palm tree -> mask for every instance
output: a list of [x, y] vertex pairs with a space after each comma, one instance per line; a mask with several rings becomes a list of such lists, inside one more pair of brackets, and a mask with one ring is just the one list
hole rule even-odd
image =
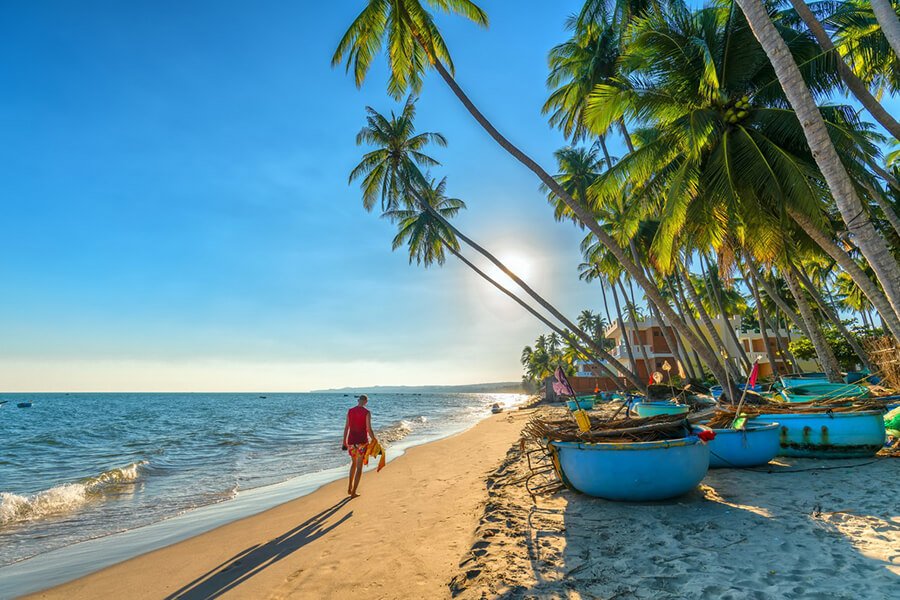
[[[844, 61], [842, 57], [837, 57], [836, 66], [841, 77], [852, 93], [876, 120], [889, 132], [896, 138], [900, 140], [900, 125], [895, 118], [888, 113], [865, 84]], [[790, 0], [794, 9], [815, 37], [823, 52], [836, 53], [835, 46], [825, 29], [824, 25], [820, 22], [807, 4], [802, 0]]]
[[[564, 326], [575, 332], [593, 352], [617, 367], [622, 366], [604, 348], [595, 344], [590, 336], [572, 323], [558, 310], [530, 287], [492, 254], [457, 229], [437, 211], [432, 209], [432, 204], [426, 199], [428, 185], [417, 165], [434, 165], [438, 162], [422, 152], [424, 145], [433, 140], [446, 144], [442, 136], [433, 133], [416, 135], [414, 126], [415, 108], [414, 100], [407, 100], [403, 112], [388, 119], [368, 106], [367, 124], [357, 136], [357, 144], [367, 143], [375, 145], [376, 149], [365, 154], [362, 161], [351, 172], [350, 181], [362, 177], [362, 187], [364, 207], [371, 211], [376, 194], [382, 194], [382, 205], [390, 207], [389, 212], [401, 202], [410, 208], [415, 207], [427, 212], [448, 231], [454, 235], [453, 240], [459, 239], [482, 255], [499, 268]], [[628, 380], [640, 390], [645, 389], [645, 384], [634, 373], [622, 367], [622, 371]], [[414, 144], [409, 140], [424, 140]]]
[[900, 58], [892, 50], [885, 37], [869, 3], [865, 0], [844, 0], [834, 6], [833, 12], [826, 19], [827, 25], [834, 30], [840, 52], [860, 79], [875, 90], [876, 95], [880, 97], [885, 91], [894, 94], [900, 91]]
[[[891, 254], [885, 242], [878, 234], [867, 216], [851, 179], [831, 139], [824, 119], [784, 39], [775, 26], [765, 5], [762, 0], [737, 0], [750, 26], [772, 64], [782, 88], [795, 112], [814, 158], [830, 190], [837, 207], [856, 244], [874, 270], [896, 315], [900, 314], [900, 266]], [[895, 53], [900, 55], [900, 31], [894, 31], [895, 26], [900, 30], [900, 24], [892, 11], [889, 19], [877, 12], [890, 5], [887, 0], [872, 0], [872, 6]], [[892, 39], [893, 34], [897, 36], [896, 45]]]
[[[554, 88], [541, 110], [545, 114], [550, 113], [550, 123], [563, 131], [565, 136], [576, 143], [588, 133], [583, 116], [589, 94], [598, 83], [609, 83], [617, 72], [620, 46], [621, 42], [618, 29], [611, 23], [606, 11], [598, 12], [587, 22], [571, 17], [566, 24], [566, 28], [573, 31], [573, 38], [551, 49], [548, 58], [550, 72], [547, 78], [547, 87]], [[611, 162], [604, 136], [597, 138], [607, 162]]]
[[[672, 268], [679, 239], [692, 239], [694, 247], [719, 247], [732, 236], [763, 260], [774, 260], [782, 254], [786, 218], [793, 220], [859, 282], [888, 321], [896, 335], [900, 336], [900, 322], [884, 294], [855, 267], [849, 256], [832, 242], [823, 208], [831, 199], [796, 116], [787, 108], [788, 98], [773, 83], [775, 72], [740, 13], [726, 20], [720, 8], [708, 8], [694, 13], [672, 7], [670, 16], [650, 15], [636, 22], [632, 31], [627, 73], [630, 83], [617, 86], [597, 86], [587, 115], [600, 131], [627, 113], [646, 126], [636, 132], [642, 146], [598, 177], [591, 189], [600, 203], [618, 202], [626, 193], [632, 206], [659, 216], [660, 224], [652, 245], [656, 260], [664, 269]], [[828, 132], [839, 142], [843, 157], [861, 183], [868, 179], [866, 154], [878, 155], [878, 150], [851, 111], [843, 106], [823, 109], [828, 119]], [[797, 31], [790, 32], [790, 50], [803, 60], [805, 74], [817, 92], [826, 93], [836, 83], [827, 61], [813, 40]]]
[[[616, 257], [635, 282], [642, 287], [650, 300], [655, 303], [679, 332], [700, 354], [718, 381], [732, 391], [725, 373], [719, 366], [714, 355], [701, 348], [699, 338], [664, 300], [656, 287], [645, 275], [642, 270], [601, 226], [588, 209], [577, 202], [540, 166], [501, 134], [475, 106], [454, 79], [448, 50], [431, 16], [419, 0], [371, 0], [343, 36], [332, 58], [333, 67], [347, 60], [347, 70], [353, 69], [357, 86], [361, 85], [376, 55], [384, 48], [390, 64], [388, 92], [399, 98], [409, 87], [414, 91], [421, 87], [422, 74], [428, 67], [433, 67], [476, 121], [500, 146], [531, 171], [570, 208], [580, 222], [592, 232]], [[460, 14], [483, 26], [487, 26], [487, 15], [469, 0], [427, 0], [427, 4], [444, 11]]]
[[900, 58], [900, 20], [891, 3], [890, 0], [870, 0], [872, 11], [881, 26], [884, 35], [893, 50], [896, 57]]

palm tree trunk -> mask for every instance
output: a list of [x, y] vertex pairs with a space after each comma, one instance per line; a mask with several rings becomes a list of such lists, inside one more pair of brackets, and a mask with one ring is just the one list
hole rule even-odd
[[584, 341], [584, 343], [596, 353], [612, 363], [617, 368], [621, 368], [623, 375], [640, 390], [644, 384], [638, 376], [624, 367], [604, 349], [595, 343], [590, 335], [570, 321], [551, 304], [531, 288], [492, 254], [459, 231], [455, 226], [446, 219], [418, 194], [413, 193], [422, 208], [426, 210], [460, 239], [487, 259], [509, 277], [532, 298], [567, 328]]
[[598, 138], [599, 145], [600, 145], [606, 161], [606, 169], [608, 170], [612, 165], [612, 160], [607, 147], [605, 140], [605, 135], [599, 135]]
[[865, 83], [857, 77], [839, 54], [821, 22], [814, 15], [804, 0], [791, 0], [792, 5], [824, 51], [832, 53], [837, 64], [838, 72], [847, 86], [856, 98], [887, 131], [896, 138], [900, 140], [900, 124], [891, 116], [871, 93]]
[[896, 339], [900, 341], [900, 318], [892, 305], [878, 287], [865, 273], [853, 259], [833, 242], [831, 238], [815, 225], [806, 215], [787, 206], [786, 211], [791, 218], [848, 274], [869, 300], [884, 320], [890, 332]]
[[839, 332], [846, 340], [860, 360], [863, 366], [873, 372], [873, 367], [869, 361], [867, 355], [854, 335], [849, 332], [841, 321], [839, 317], [825, 301], [803, 270], [798, 268], [796, 271], [801, 281], [827, 319], [832, 322]]
[[794, 312], [760, 271], [752, 258], [746, 255], [746, 262], [748, 266], [748, 271], [757, 283], [762, 286], [765, 292], [776, 305], [794, 325], [806, 336], [811, 337], [805, 324], [796, 312]]
[[[687, 368], [693, 379], [700, 382], [703, 378], [702, 363], [697, 357], [697, 371], [695, 371], [693, 363], [690, 358], [690, 353], [676, 329], [674, 335], [685, 359]], [[678, 298], [678, 294], [670, 278], [663, 277], [673, 301], [674, 306], [680, 316], [683, 320], [687, 321]]]
[[[751, 286], [751, 292], [754, 298], [756, 304], [758, 320], [760, 328], [760, 332], [767, 358], [771, 366], [773, 379], [777, 380], [779, 373], [775, 356], [773, 355], [767, 332], [767, 318], [760, 296], [757, 282], [754, 277]], [[777, 330], [774, 332], [778, 335]]]
[[749, 376], [752, 366], [730, 323], [729, 316], [725, 311], [718, 291], [712, 282], [712, 263], [703, 252], [700, 252], [701, 263], [701, 267], [708, 296], [713, 299], [720, 314], [724, 320], [725, 324], [724, 326], [729, 335], [730, 339], [738, 350], [738, 357], [741, 361], [746, 372]]
[[843, 379], [838, 362], [832, 350], [815, 320], [811, 309], [799, 285], [794, 268], [789, 264], [784, 271], [785, 280], [796, 302], [801, 315], [810, 333], [810, 340], [814, 347], [821, 366], [829, 381], [833, 383], [842, 383]]
[[891, 0], [870, 0], [870, 4], [876, 19], [880, 25], [883, 33], [897, 58], [900, 59], [900, 21], [890, 1]]
[[612, 320], [607, 302], [608, 302], [606, 294], [605, 284], [601, 278], [599, 282], [601, 289], [602, 296], [603, 298], [604, 308], [607, 318], [607, 322], [610, 326], [612, 324]]
[[576, 201], [561, 187], [557, 181], [533, 160], [499, 133], [495, 128], [474, 105], [442, 64], [417, 36], [417, 41], [426, 52], [438, 73], [477, 122], [499, 145], [533, 173], [558, 197], [571, 209], [580, 222], [592, 232], [596, 237], [615, 257], [621, 265], [644, 291], [648, 298], [654, 301], [672, 325], [701, 357], [720, 384], [728, 389], [729, 383], [725, 371], [718, 362], [714, 353], [710, 354], [702, 345], [699, 338], [675, 312], [641, 272], [638, 266], [634, 264], [614, 239], [597, 221], [589, 209]]
[[[686, 315], [685, 320], [689, 320], [696, 331], [701, 333], [702, 329], [691, 309], [690, 305], [687, 301], [683, 287], [679, 278], [676, 276], [674, 279], [680, 302], [678, 305], [681, 315]], [[700, 336], [701, 343], [705, 346], [706, 350], [716, 356], [719, 354], [713, 349], [706, 336]], [[702, 369], [702, 361], [700, 361], [699, 356], [695, 356], [700, 363]], [[696, 353], [696, 349], [692, 346], [692, 350]]]
[[[564, 338], [568, 337], [564, 331], [551, 322], [525, 302], [517, 296], [497, 282], [492, 278], [467, 259], [458, 251], [449, 244], [445, 243], [445, 247], [456, 257], [492, 285], [509, 297], [552, 330]], [[616, 383], [620, 391], [624, 391], [623, 387], [619, 383], [618, 375], [614, 373], [607, 367], [591, 352], [583, 348], [575, 342], [573, 342], [577, 350], [585, 356], [593, 358], [597, 363], [602, 371]]]
[[638, 371], [632, 348], [629, 334], [625, 327], [624, 321], [622, 316], [622, 312], [615, 283], [611, 281], [611, 290], [615, 305], [618, 326], [622, 334], [627, 356], [629, 360], [629, 363], [633, 372], [637, 373]]
[[637, 345], [638, 353], [644, 362], [648, 375], [652, 374], [653, 370], [649, 357], [647, 354], [644, 342], [641, 338], [641, 333], [636, 314], [633, 294], [629, 303], [629, 297], [622, 282], [621, 278], [617, 278], [617, 282], [625, 300], [629, 314], [633, 333], [635, 338], [637, 338]]
[[862, 181], [863, 185], [881, 209], [894, 231], [900, 237], [900, 219], [893, 209], [887, 201], [881, 189], [876, 187], [868, 182]]
[[710, 316], [703, 305], [702, 302], [684, 268], [680, 269], [676, 267], [682, 280], [683, 285], [696, 308], [701, 320], [706, 328], [709, 332], [715, 346], [726, 353], [725, 362], [725, 367], [729, 372], [735, 382], [741, 376], [727, 360], [728, 352]]
[[[754, 34], [762, 46], [771, 62], [782, 87], [800, 122], [809, 146], [849, 232], [874, 271], [895, 313], [900, 315], [900, 266], [890, 253], [887, 245], [874, 228], [861, 202], [829, 136], [824, 120], [813, 98], [787, 45], [775, 27], [762, 0], [737, 0]], [[889, 7], [888, 0], [875, 0]], [[897, 24], [896, 14], [892, 23]]]

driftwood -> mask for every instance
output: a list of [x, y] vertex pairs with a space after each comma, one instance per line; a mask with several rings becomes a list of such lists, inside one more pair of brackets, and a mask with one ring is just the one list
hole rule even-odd
[[660, 415], [646, 418], [630, 418], [604, 421], [597, 419], [591, 419], [591, 429], [582, 433], [571, 419], [553, 420], [533, 417], [523, 429], [523, 435], [536, 441], [549, 440], [555, 441], [621, 443], [640, 441], [653, 441], [684, 438], [687, 432], [687, 421], [684, 415]]

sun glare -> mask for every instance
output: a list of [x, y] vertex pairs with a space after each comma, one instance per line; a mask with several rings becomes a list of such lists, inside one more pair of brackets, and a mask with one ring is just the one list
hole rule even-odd
[[[533, 263], [530, 259], [520, 252], [509, 252], [496, 255], [499, 260], [511, 271], [531, 286], [531, 278], [534, 274]], [[515, 286], [514, 282], [509, 278], [497, 267], [492, 264], [484, 271], [499, 283], [505, 287]]]

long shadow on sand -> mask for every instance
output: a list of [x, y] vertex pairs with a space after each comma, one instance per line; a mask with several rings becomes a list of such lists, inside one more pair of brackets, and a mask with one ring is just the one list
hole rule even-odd
[[171, 594], [164, 600], [207, 600], [219, 597], [273, 564], [285, 558], [305, 545], [326, 534], [352, 516], [352, 510], [332, 524], [326, 526], [327, 520], [349, 501], [348, 497], [333, 506], [319, 513], [293, 529], [263, 544], [258, 544], [247, 548]]

